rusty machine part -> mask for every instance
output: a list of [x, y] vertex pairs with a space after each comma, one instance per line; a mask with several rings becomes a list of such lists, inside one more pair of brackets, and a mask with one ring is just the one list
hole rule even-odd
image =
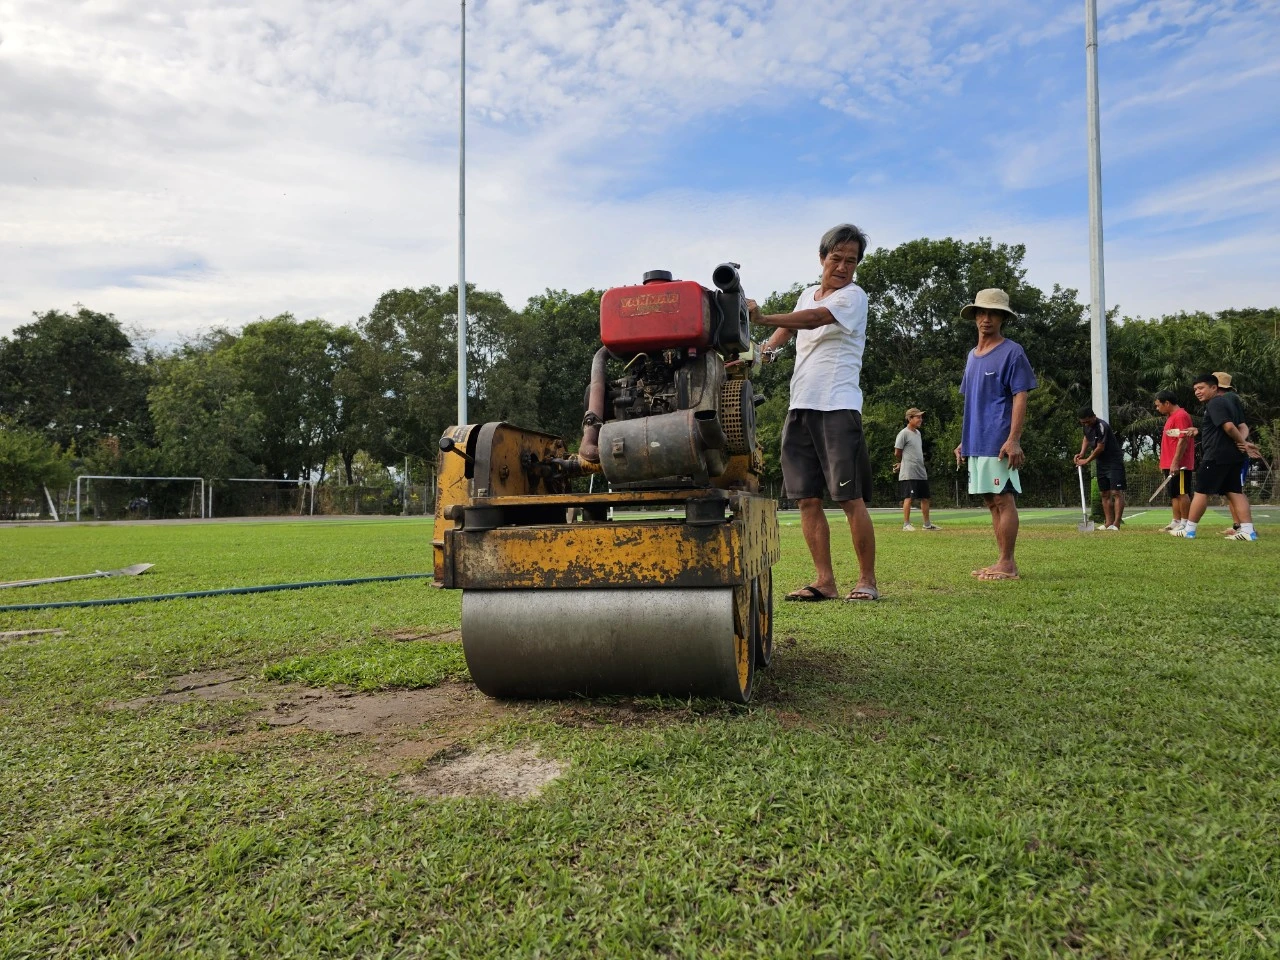
[[[755, 670], [767, 667], [772, 655], [772, 568], [779, 554], [775, 503], [758, 493], [762, 457], [755, 441], [754, 408], [759, 401], [748, 378], [755, 360], [736, 264], [722, 264], [713, 274], [714, 290], [652, 270], [641, 285], [607, 290], [601, 300], [601, 348], [593, 359], [580, 449], [571, 455], [563, 439], [501, 423], [450, 427], [441, 439], [434, 549], [436, 584], [462, 590], [462, 640], [472, 679], [489, 696], [522, 698], [619, 693], [714, 696], [745, 704], [752, 696]], [[583, 492], [580, 478], [590, 474], [608, 492]]]

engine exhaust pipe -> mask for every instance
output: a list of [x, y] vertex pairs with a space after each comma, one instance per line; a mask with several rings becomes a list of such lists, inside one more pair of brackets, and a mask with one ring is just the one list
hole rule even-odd
[[594, 355], [591, 368], [588, 402], [588, 408], [583, 420], [583, 434], [579, 449], [579, 458], [590, 463], [599, 463], [599, 432], [605, 418], [605, 404], [607, 388], [607, 362], [609, 355], [609, 348], [601, 347]]
[[719, 290], [728, 294], [741, 293], [741, 282], [739, 272], [739, 264], [727, 262], [719, 265], [713, 270], [712, 281]]
[[715, 298], [721, 317], [717, 340], [721, 349], [733, 353], [742, 353], [750, 348], [750, 328], [745, 296], [741, 284], [738, 264], [727, 262], [719, 265], [712, 271], [712, 281], [719, 291]]

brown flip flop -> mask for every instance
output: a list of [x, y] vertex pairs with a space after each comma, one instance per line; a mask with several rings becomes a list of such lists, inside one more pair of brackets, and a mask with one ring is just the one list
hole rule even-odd
[[822, 593], [820, 589], [811, 584], [785, 596], [785, 600], [793, 602], [818, 602], [832, 600], [837, 598], [828, 596]]

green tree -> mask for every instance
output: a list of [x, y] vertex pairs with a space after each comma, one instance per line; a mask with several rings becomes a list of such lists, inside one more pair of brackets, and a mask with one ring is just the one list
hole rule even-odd
[[17, 424], [12, 418], [0, 416], [0, 509], [9, 514], [13, 501], [39, 495], [42, 487], [63, 487], [70, 481], [72, 474], [70, 457], [62, 451], [58, 444], [49, 442], [37, 431]]
[[[353, 348], [349, 369], [342, 377], [341, 392], [351, 412], [347, 427], [351, 453], [363, 448], [382, 463], [395, 463], [406, 455], [434, 458], [439, 437], [456, 419], [457, 367], [457, 289], [432, 286], [415, 290], [408, 288], [384, 292], [368, 315], [359, 321], [361, 342]], [[500, 358], [504, 329], [513, 322], [513, 313], [499, 294], [468, 287], [468, 412], [474, 422], [490, 380], [489, 369]]]
[[11, 338], [0, 338], [0, 411], [17, 423], [36, 430], [64, 449], [88, 449], [97, 438], [119, 436], [125, 446], [152, 442], [146, 401], [148, 366], [114, 316], [80, 307], [74, 315], [54, 310], [37, 315], [34, 322], [15, 328]]
[[194, 348], [159, 362], [158, 383], [150, 390], [149, 401], [159, 443], [159, 464], [167, 474], [211, 477], [262, 475], [258, 452], [263, 418], [253, 394], [244, 387], [241, 372], [224, 350]]
[[1155, 319], [1128, 319], [1109, 328], [1108, 349], [1112, 423], [1118, 434], [1126, 438], [1132, 456], [1157, 454], [1164, 419], [1153, 412], [1151, 399], [1158, 390], [1169, 389], [1176, 393], [1181, 404], [1198, 417], [1199, 409], [1191, 385], [1197, 374], [1221, 370], [1231, 374], [1251, 423], [1264, 424], [1280, 416], [1280, 338], [1276, 337], [1280, 320], [1280, 309], [1262, 310], [1230, 310], [1217, 313], [1182, 313]]
[[333, 326], [320, 318], [299, 322], [289, 313], [248, 324], [239, 335], [219, 350], [238, 371], [240, 388], [253, 396], [259, 432], [256, 447], [266, 477], [295, 480], [320, 467], [334, 450], [344, 429], [343, 412], [335, 382], [339, 372], [348, 363], [358, 335], [349, 329]]
[[501, 325], [488, 332], [493, 361], [488, 371], [481, 400], [480, 419], [507, 420], [563, 437], [575, 446], [581, 431], [592, 358], [599, 347], [599, 291], [589, 290], [577, 294], [549, 290], [530, 299], [522, 312], [501, 316]]

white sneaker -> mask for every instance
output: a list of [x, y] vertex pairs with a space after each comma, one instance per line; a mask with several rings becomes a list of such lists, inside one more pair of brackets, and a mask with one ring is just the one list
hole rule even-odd
[[936, 531], [941, 529], [937, 524], [928, 523], [923, 526], [922, 529], [928, 531]]
[[1197, 531], [1191, 530], [1184, 526], [1178, 530], [1173, 534], [1174, 536], [1189, 539], [1193, 539], [1197, 538]]
[[1113, 524], [1114, 525], [1108, 525], [1103, 527], [1102, 529], [1108, 531], [1114, 531], [1118, 532], [1119, 527]]
[[1185, 527], [1185, 522], [1181, 522], [1174, 525], [1172, 529], [1168, 532], [1173, 536], [1180, 536]]
[[904, 523], [902, 529], [905, 531], [915, 531], [916, 528], [910, 523]]
[[1171, 521], [1170, 523], [1161, 528], [1160, 527], [1160, 532], [1164, 532], [1169, 533], [1173, 532], [1179, 525], [1177, 521]]
[[1225, 538], [1229, 540], [1246, 541], [1256, 541], [1258, 538], [1257, 532], [1247, 533], [1242, 530], [1237, 530], [1232, 536]]

